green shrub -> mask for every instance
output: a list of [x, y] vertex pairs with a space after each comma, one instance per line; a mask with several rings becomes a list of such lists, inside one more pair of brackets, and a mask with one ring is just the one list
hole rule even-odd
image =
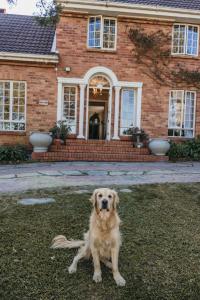
[[22, 145], [18, 145], [14, 146], [0, 146], [0, 162], [4, 163], [7, 162], [19, 162], [28, 160], [28, 154], [27, 147]]
[[179, 160], [187, 160], [200, 161], [200, 137], [196, 137], [198, 138], [194, 139], [180, 143], [177, 143], [171, 142], [171, 147], [168, 154], [170, 159], [170, 160], [174, 161]]
[[69, 127], [66, 122], [67, 121], [59, 121], [55, 123], [54, 127], [50, 129], [50, 131], [52, 134], [53, 139], [60, 139], [64, 141], [68, 138], [67, 137], [71, 131], [70, 125]]

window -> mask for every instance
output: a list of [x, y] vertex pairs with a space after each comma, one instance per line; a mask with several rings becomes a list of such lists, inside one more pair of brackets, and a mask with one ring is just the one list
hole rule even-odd
[[195, 113], [196, 92], [190, 91], [184, 91], [180, 90], [178, 91], [171, 91], [170, 96], [169, 110], [168, 135], [171, 136], [177, 136], [191, 138], [194, 136]]
[[135, 126], [135, 111], [136, 113], [135, 106], [135, 93], [133, 89], [123, 89], [122, 92], [121, 112], [121, 121], [120, 134], [123, 135], [127, 135], [129, 134], [129, 130], [130, 128]]
[[179, 54], [192, 55], [197, 56], [198, 54], [199, 33], [198, 27], [199, 26], [175, 24], [173, 28], [173, 43], [172, 54]]
[[65, 86], [64, 88], [64, 92], [63, 111], [63, 119], [66, 120], [67, 124], [69, 125], [71, 129], [71, 133], [76, 133], [76, 105], [77, 101], [76, 99], [77, 95], [77, 91], [76, 87], [69, 87]]
[[90, 17], [89, 19], [88, 40], [88, 47], [90, 48], [105, 49], [112, 50], [116, 48], [116, 19], [104, 18], [100, 16], [95, 16], [97, 17]]
[[0, 81], [0, 130], [11, 131], [24, 131], [25, 129], [26, 101], [26, 86], [25, 82], [4, 81]]

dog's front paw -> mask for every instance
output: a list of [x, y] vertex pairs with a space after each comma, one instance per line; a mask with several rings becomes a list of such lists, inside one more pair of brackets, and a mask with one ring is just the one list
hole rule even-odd
[[126, 282], [124, 278], [118, 273], [119, 274], [114, 275], [114, 279], [117, 285], [120, 286], [125, 286]]
[[70, 266], [68, 269], [69, 274], [72, 274], [76, 272], [77, 270], [77, 269], [73, 264], [71, 265]]
[[95, 272], [93, 276], [93, 280], [97, 283], [102, 281], [101, 273], [99, 273]]

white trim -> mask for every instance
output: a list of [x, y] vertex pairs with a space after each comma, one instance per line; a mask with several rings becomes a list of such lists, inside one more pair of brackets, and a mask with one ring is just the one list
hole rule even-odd
[[118, 82], [119, 86], [126, 88], [142, 88], [143, 84], [142, 82], [130, 82], [120, 81]]
[[84, 110], [85, 104], [84, 106], [85, 100], [85, 89], [86, 85], [84, 84], [80, 84], [80, 93], [79, 110], [79, 133], [77, 138], [82, 139], [84, 139], [85, 138], [83, 133], [84, 121]]
[[63, 87], [62, 82], [58, 82], [58, 88], [57, 103], [57, 121], [60, 121], [62, 118], [62, 98], [63, 94], [62, 94], [63, 92], [62, 87], [62, 85]]
[[[198, 57], [199, 55], [199, 26], [195, 24], [178, 23], [174, 23], [172, 29], [172, 43], [171, 54], [174, 56], [181, 56], [185, 55], [191, 57]], [[174, 27], [178, 25], [179, 26], [185, 26], [185, 30], [184, 45], [184, 52], [182, 53], [177, 53], [173, 51], [174, 49]], [[188, 38], [188, 30], [189, 26], [196, 27], [198, 31], [197, 34], [197, 50], [196, 54], [193, 54], [187, 53], [188, 44], [187, 46]]]
[[57, 45], [56, 32], [55, 30], [54, 38], [51, 50], [51, 52], [56, 53], [57, 49], [56, 47]]
[[38, 62], [46, 63], [50, 63], [57, 64], [59, 61], [59, 59], [58, 55], [53, 54], [51, 55], [42, 55], [36, 54], [18, 53], [0, 52], [0, 60], [20, 61]]
[[89, 85], [87, 85], [87, 91], [86, 106], [86, 124], [85, 135], [86, 139], [88, 139], [89, 133], [89, 125], [88, 127], [89, 121]]
[[193, 127], [193, 137], [195, 137], [196, 133], [196, 115], [197, 101], [197, 92], [196, 91], [192, 91], [195, 93], [194, 102], [194, 112]]
[[112, 87], [111, 85], [109, 92], [108, 107], [108, 117], [106, 127], [107, 131], [106, 129], [106, 140], [108, 140], [108, 142], [111, 138], [111, 131], [112, 115]]
[[127, 3], [112, 2], [108, 1], [103, 2], [95, 0], [58, 0], [56, 1], [62, 5], [64, 11], [79, 12], [85, 12], [89, 14], [100, 14], [112, 16], [122, 16], [120, 15], [139, 17], [145, 18], [164, 19], [168, 18], [174, 21], [185, 20], [190, 20], [199, 23], [200, 11], [196, 10], [180, 8], [176, 8], [160, 6], [146, 5]]
[[118, 82], [118, 80], [116, 76], [112, 70], [105, 67], [99, 66], [98, 67], [94, 67], [92, 68], [85, 74], [84, 79], [84, 83], [87, 84], [88, 84], [89, 81], [91, 77], [92, 77], [97, 74], [107, 75], [110, 80], [111, 80], [111, 84], [115, 86], [115, 85], [119, 85]]
[[141, 128], [141, 121], [142, 105], [142, 87], [143, 86], [139, 87], [136, 93], [137, 93], [136, 112], [137, 110], [136, 115], [136, 127]]
[[57, 78], [58, 82], [58, 83], [67, 84], [78, 84], [76, 85], [83, 84], [88, 84], [90, 78], [95, 75], [99, 73], [105, 75], [107, 75], [110, 79], [113, 86], [118, 86], [130, 88], [142, 88], [143, 84], [142, 82], [134, 82], [118, 81], [117, 77], [116, 76], [113, 72], [113, 71], [107, 68], [103, 67], [93, 67], [95, 68], [91, 68], [85, 75], [84, 78], [71, 78], [59, 77]]
[[[88, 117], [89, 95], [89, 83], [90, 79], [96, 75], [101, 75], [106, 77], [110, 81], [109, 101], [108, 106], [109, 104], [108, 115], [109, 123], [107, 127], [108, 131], [107, 132], [107, 139], [110, 140], [111, 138], [111, 132], [112, 100], [112, 88], [130, 88], [135, 90], [136, 113], [136, 126], [140, 128], [141, 124], [141, 116], [142, 94], [142, 90], [143, 82], [136, 82], [118, 81], [117, 77], [112, 70], [102, 66], [92, 68], [86, 72], [83, 78], [67, 78], [59, 77], [57, 78], [58, 82], [58, 115], [60, 110], [59, 108], [60, 104], [59, 98], [60, 88], [59, 86], [65, 84], [81, 86], [82, 85], [86, 87], [87, 86], [86, 112], [86, 122], [85, 137], [81, 127], [79, 129], [79, 138], [88, 138]], [[115, 115], [115, 125], [117, 118], [116, 114], [117, 112], [117, 108], [116, 106]], [[114, 138], [118, 139], [115, 128]], [[81, 117], [79, 119], [81, 120], [83, 114], [80, 110]], [[80, 105], [81, 107], [81, 100]], [[84, 123], [84, 116], [83, 121]], [[119, 128], [119, 121], [118, 125]], [[114, 100], [117, 101], [117, 99]], [[85, 99], [85, 94], [84, 97]], [[119, 116], [118, 119], [119, 120]]]
[[119, 86], [115, 86], [115, 107], [114, 124], [114, 135], [112, 139], [117, 140], [121, 139], [119, 137], [119, 109], [120, 97], [120, 93], [121, 87]]

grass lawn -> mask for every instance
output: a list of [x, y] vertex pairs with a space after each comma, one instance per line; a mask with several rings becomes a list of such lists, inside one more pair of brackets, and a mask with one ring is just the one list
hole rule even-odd
[[[21, 299], [41, 300], [88, 299], [103, 299], [107, 300], [114, 299], [142, 299], [151, 300], [173, 299], [177, 300], [200, 299], [200, 184], [171, 184], [169, 185], [151, 185], [130, 187], [133, 193], [120, 193], [120, 200], [119, 213], [123, 223], [121, 229], [123, 237], [123, 243], [120, 254], [120, 270], [127, 283], [126, 287], [120, 288], [116, 286], [110, 271], [102, 265], [102, 274], [103, 282], [98, 284], [93, 283], [92, 278], [93, 269], [91, 261], [80, 261], [76, 274], [69, 275], [66, 269], [70, 264], [77, 250], [53, 250], [49, 248], [52, 238], [58, 234], [64, 234], [69, 238], [82, 238], [82, 233], [88, 229], [88, 219], [90, 214], [91, 206], [88, 200], [90, 194], [69, 194], [72, 190], [66, 189], [35, 191], [17, 195], [0, 195], [0, 299], [4, 300]], [[56, 198], [56, 203], [31, 206], [20, 206], [16, 201], [26, 196], [31, 197], [52, 197]]]

